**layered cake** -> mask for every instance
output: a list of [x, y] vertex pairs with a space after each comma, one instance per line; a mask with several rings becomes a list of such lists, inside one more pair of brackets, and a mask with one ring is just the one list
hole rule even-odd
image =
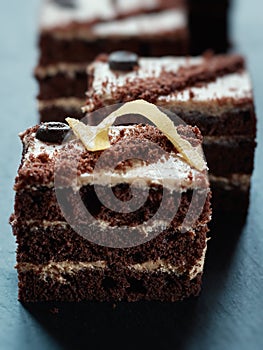
[[185, 0], [148, 0], [144, 1], [132, 0], [102, 0], [98, 1], [88, 0], [44, 0], [41, 12], [39, 45], [40, 49], [39, 63], [35, 71], [35, 75], [39, 83], [39, 109], [42, 121], [65, 120], [66, 116], [81, 114], [80, 108], [84, 103], [87, 86], [86, 65], [102, 52], [110, 52], [114, 50], [132, 50], [143, 56], [160, 56], [169, 54], [182, 55], [189, 53], [189, 36], [187, 22], [187, 13]]
[[82, 110], [89, 114], [90, 124], [97, 124], [103, 117], [99, 113], [93, 113], [103, 107], [140, 98], [144, 99], [165, 108], [181, 118], [188, 124], [199, 127], [204, 137], [204, 151], [208, 163], [211, 186], [213, 194], [213, 208], [220, 214], [221, 212], [246, 213], [249, 199], [250, 180], [253, 169], [256, 129], [256, 122], [251, 81], [242, 57], [237, 55], [208, 55], [200, 57], [186, 58], [165, 57], [159, 58], [140, 58], [136, 61], [132, 53], [129, 70], [123, 68], [123, 61], [127, 63], [127, 52], [124, 60], [121, 52], [110, 56], [102, 55], [88, 68], [89, 82], [86, 105]]
[[[211, 217], [209, 184], [207, 174], [207, 167], [202, 155], [201, 146], [202, 138], [198, 128], [180, 125], [176, 127], [167, 121], [163, 124], [157, 121], [158, 126], [149, 125], [111, 126], [112, 122], [96, 129], [74, 119], [67, 119], [74, 133], [63, 123], [45, 123], [29, 129], [20, 135], [23, 145], [23, 154], [15, 184], [15, 209], [11, 222], [17, 241], [17, 268], [19, 276], [19, 299], [24, 302], [47, 301], [75, 301], [88, 300], [111, 301], [126, 300], [130, 301], [149, 300], [175, 301], [199, 294], [207, 244], [208, 223]], [[159, 112], [156, 107], [150, 112], [155, 118]], [[114, 193], [114, 200], [109, 199]]]

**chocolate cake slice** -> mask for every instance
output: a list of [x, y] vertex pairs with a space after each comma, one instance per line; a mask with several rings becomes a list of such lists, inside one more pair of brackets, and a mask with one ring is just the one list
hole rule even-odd
[[96, 56], [102, 52], [110, 52], [114, 50], [130, 50], [144, 56], [160, 56], [169, 54], [184, 55], [189, 53], [189, 36], [187, 24], [187, 13], [185, 0], [149, 0], [145, 1], [131, 0], [102, 0], [98, 1], [88, 0], [73, 0], [69, 1], [53, 0], [44, 0], [41, 13], [39, 46], [40, 50], [39, 64], [34, 72], [39, 83], [39, 109], [42, 121], [64, 121], [66, 116], [81, 116], [80, 108], [84, 103], [87, 86], [86, 65], [94, 60]]
[[173, 57], [151, 58], [140, 58], [135, 66], [129, 71], [124, 71], [111, 67], [111, 56], [103, 55], [88, 67], [89, 83], [86, 106], [82, 109], [90, 115], [90, 124], [97, 124], [102, 118], [98, 112], [92, 113], [103, 107], [141, 98], [163, 107], [177, 115], [187, 123], [200, 129], [204, 137], [204, 152], [208, 162], [210, 179], [213, 195], [213, 208], [221, 217], [221, 213], [230, 212], [239, 214], [246, 213], [249, 201], [250, 178], [253, 170], [256, 129], [256, 122], [251, 81], [245, 66], [243, 57], [236, 55], [208, 55], [201, 57], [183, 58]]
[[173, 55], [182, 56], [192, 54], [196, 55], [210, 49], [216, 52], [226, 52], [228, 45], [228, 32], [227, 28], [228, 0], [158, 0], [148, 0], [144, 1], [134, 0], [103, 0], [96, 2], [92, 0], [43, 0], [40, 23], [40, 32], [39, 41], [40, 55], [38, 64], [35, 70], [35, 75], [39, 83], [39, 110], [42, 121], [64, 121], [66, 116], [74, 115], [81, 117], [80, 107], [83, 105], [85, 92], [87, 87], [85, 67], [102, 52], [110, 53], [115, 50], [126, 50], [135, 52], [141, 56], [158, 56]]
[[[24, 302], [47, 301], [76, 301], [87, 300], [110, 301], [126, 300], [130, 301], [147, 300], [176, 301], [199, 293], [207, 243], [208, 223], [211, 217], [209, 184], [206, 169], [206, 163], [202, 160], [202, 168], [196, 168], [196, 163], [179, 151], [162, 131], [151, 125], [113, 126], [108, 129], [109, 145], [107, 149], [89, 151], [83, 141], [71, 135], [66, 135], [66, 141], [62, 141], [69, 127], [64, 124], [45, 123], [29, 129], [20, 135], [23, 145], [23, 155], [15, 185], [15, 209], [11, 222], [17, 241], [17, 267], [19, 278], [19, 300]], [[200, 146], [202, 138], [198, 129], [187, 126], [179, 126], [173, 130], [190, 152], [202, 159]], [[115, 209], [105, 205], [112, 194], [120, 207]], [[115, 172], [108, 179], [107, 175], [113, 167]], [[126, 209], [132, 202], [137, 208]], [[73, 180], [71, 176], [72, 168], [74, 173]], [[104, 155], [104, 162], [99, 165]], [[140, 204], [140, 197], [145, 198]], [[85, 210], [80, 206], [84, 203]]]

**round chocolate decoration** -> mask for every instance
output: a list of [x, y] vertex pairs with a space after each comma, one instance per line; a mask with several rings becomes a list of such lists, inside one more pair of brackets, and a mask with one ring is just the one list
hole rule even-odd
[[49, 123], [45, 123], [41, 124], [36, 133], [36, 138], [40, 140], [40, 141], [52, 143], [62, 143], [67, 133], [69, 132], [70, 128], [67, 124], [59, 122], [47, 122]]
[[76, 1], [74, 0], [53, 0], [55, 3], [62, 7], [65, 7], [72, 8], [76, 7]]
[[108, 58], [109, 65], [111, 70], [128, 71], [133, 70], [134, 67], [138, 66], [138, 56], [134, 53], [126, 51], [116, 51], [109, 55], [109, 60]]

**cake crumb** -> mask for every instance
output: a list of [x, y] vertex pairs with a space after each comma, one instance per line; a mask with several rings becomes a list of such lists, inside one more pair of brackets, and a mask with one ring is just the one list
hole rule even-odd
[[189, 91], [189, 95], [190, 99], [193, 99], [195, 96], [194, 92], [192, 92], [194, 91], [190, 89]]
[[48, 311], [51, 311], [49, 312], [55, 315], [59, 313], [59, 309], [55, 307], [53, 308], [52, 308]]

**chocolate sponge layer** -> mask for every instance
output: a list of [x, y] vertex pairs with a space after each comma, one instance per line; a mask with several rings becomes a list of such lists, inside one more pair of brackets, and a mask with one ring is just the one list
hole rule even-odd
[[65, 62], [65, 56], [67, 62], [81, 63], [86, 62], [91, 62], [94, 58], [102, 53], [110, 53], [121, 49], [137, 53], [142, 56], [165, 56], [171, 54], [171, 52], [175, 53], [180, 56], [189, 54], [188, 45], [187, 31], [184, 29], [178, 31], [175, 33], [166, 33], [166, 37], [151, 36], [143, 38], [107, 38], [109, 39], [98, 38], [89, 41], [76, 38], [73, 40], [61, 39], [57, 40], [51, 33], [42, 33], [39, 44], [41, 52], [39, 64], [44, 66], [50, 64], [58, 62]]
[[[93, 243], [83, 237], [68, 226], [64, 227], [57, 225], [46, 227], [39, 225], [23, 225], [20, 223], [16, 223], [13, 228], [16, 236], [18, 245], [17, 254], [17, 262], [28, 262], [38, 264], [46, 264], [50, 261], [56, 262], [63, 261], [76, 261], [91, 262], [101, 260], [105, 260], [109, 265], [122, 266], [146, 262], [150, 260], [155, 261], [159, 259], [163, 259], [176, 266], [183, 266], [187, 269], [191, 268], [201, 256], [206, 245], [206, 238], [208, 230], [206, 225], [200, 226], [196, 230], [182, 231], [169, 228], [159, 233], [156, 237], [149, 241], [138, 246], [129, 248], [110, 248]], [[98, 227], [85, 227], [89, 232], [89, 237], [93, 236], [95, 239], [99, 235], [107, 235], [107, 229]]]
[[[121, 225], [134, 226], [139, 225], [146, 221], [153, 218], [158, 211], [164, 197], [166, 201], [164, 205], [166, 212], [165, 217], [171, 220], [174, 229], [178, 228], [183, 222], [193, 198], [195, 200], [196, 210], [195, 216], [197, 214], [194, 227], [209, 221], [211, 212], [210, 207], [210, 192], [204, 194], [203, 190], [196, 190], [193, 197], [193, 191], [188, 191], [184, 193], [179, 193], [175, 191], [171, 193], [160, 186], [150, 188], [150, 191], [146, 190], [138, 189], [137, 199], [139, 200], [141, 195], [146, 199], [145, 203], [137, 210], [133, 211], [129, 214], [120, 212], [114, 212], [103, 205], [97, 196], [93, 185], [89, 185], [81, 188], [80, 193], [80, 197], [89, 213], [97, 220], [103, 221], [111, 226]], [[72, 189], [66, 189], [58, 190], [61, 207], [59, 206], [54, 188], [41, 187], [36, 190], [27, 189], [17, 192], [15, 203], [15, 214], [17, 219], [27, 221], [31, 220], [64, 221], [64, 213], [66, 213], [68, 218], [78, 218], [80, 224], [87, 224], [87, 213], [79, 205], [79, 198]], [[116, 194], [120, 192], [123, 200], [130, 195], [130, 190], [128, 185], [118, 185], [113, 188]], [[105, 190], [105, 195], [104, 200], [107, 202], [107, 198], [110, 194], [111, 188], [105, 188], [101, 185], [100, 189]], [[111, 196], [108, 201], [111, 202]]]
[[19, 272], [19, 300], [24, 302], [47, 301], [83, 301], [87, 300], [108, 301], [119, 301], [123, 300], [132, 301], [146, 300], [173, 301], [181, 300], [188, 297], [198, 295], [201, 287], [201, 274], [199, 274], [191, 281], [188, 276], [179, 276], [163, 272], [151, 273], [144, 273], [123, 268], [112, 270], [99, 269], [91, 270], [84, 270], [71, 275], [63, 275], [67, 283], [63, 283], [49, 278], [45, 280], [40, 278], [39, 274], [32, 271], [24, 272]]

